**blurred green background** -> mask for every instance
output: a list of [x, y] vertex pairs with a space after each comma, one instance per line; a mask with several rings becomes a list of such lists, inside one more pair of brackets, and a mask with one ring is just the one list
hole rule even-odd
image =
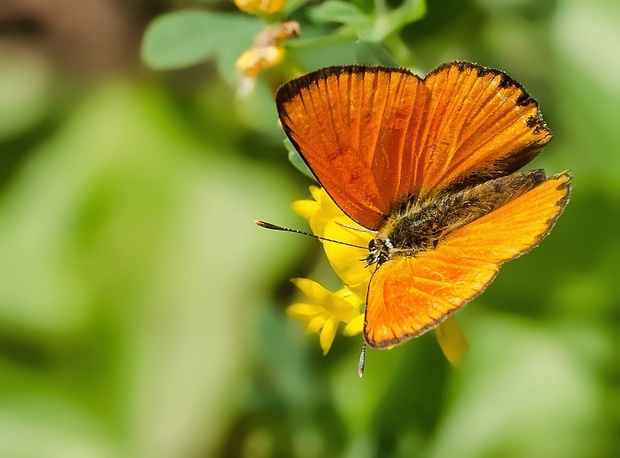
[[[357, 378], [356, 365], [361, 338], [337, 338], [328, 356], [322, 356], [316, 335], [305, 336], [303, 325], [285, 316], [284, 309], [296, 296], [289, 277], [328, 278], [328, 268], [317, 242], [288, 234], [271, 233], [253, 225], [255, 218], [304, 229], [306, 224], [289, 209], [290, 201], [307, 197], [310, 181], [288, 164], [271, 92], [281, 73], [265, 72], [249, 95], [237, 98], [234, 62], [265, 22], [237, 11], [232, 3], [209, 0], [192, 2], [4, 0], [0, 14], [0, 457], [414, 457], [603, 457], [620, 455], [620, 60], [620, 4], [614, 0], [469, 0], [369, 2], [290, 3], [287, 12], [301, 23], [302, 37], [285, 45], [287, 56], [303, 69], [362, 60], [354, 37], [363, 36], [376, 59], [378, 42], [400, 63], [425, 73], [446, 60], [468, 60], [507, 71], [537, 99], [555, 138], [533, 165], [554, 173], [570, 167], [574, 175], [573, 198], [551, 235], [533, 252], [505, 266], [485, 294], [457, 314], [472, 347], [461, 370], [450, 367], [430, 334], [387, 352], [368, 351], [365, 378]], [[165, 22], [179, 8], [189, 26], [170, 32]]]

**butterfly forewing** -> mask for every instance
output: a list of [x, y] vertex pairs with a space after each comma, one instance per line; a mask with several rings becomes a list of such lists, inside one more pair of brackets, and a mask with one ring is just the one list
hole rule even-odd
[[416, 168], [415, 188], [423, 192], [438, 191], [462, 180], [479, 181], [513, 173], [534, 158], [552, 137], [542, 118], [537, 104], [518, 83], [502, 72], [466, 63], [454, 63], [441, 66], [429, 74], [424, 81], [431, 94], [424, 142], [427, 146], [427, 151], [422, 153]]
[[404, 69], [356, 66], [332, 67], [314, 72], [287, 83], [279, 89], [276, 100], [281, 121], [285, 131], [321, 184], [342, 210], [355, 221], [367, 228], [376, 229], [394, 206], [410, 195], [435, 193], [460, 182], [475, 182], [511, 173], [532, 159], [552, 137], [541, 118], [536, 102], [513, 80], [502, 72], [466, 63], [450, 63], [437, 68], [423, 80]]
[[405, 70], [376, 67], [332, 67], [314, 72], [287, 83], [279, 89], [276, 100], [280, 118], [285, 131], [321, 184], [340, 208], [351, 218], [365, 227], [376, 229], [393, 202], [393, 197], [404, 193], [401, 183], [408, 183], [411, 178], [408, 167], [415, 152], [411, 148], [411, 134], [422, 125], [428, 92], [419, 79]]
[[394, 258], [378, 267], [371, 280], [367, 300], [364, 334], [369, 345], [378, 348], [394, 345], [419, 335], [443, 321], [452, 313], [480, 294], [493, 279], [501, 264], [522, 254], [535, 246], [548, 233], [566, 205], [570, 190], [570, 174], [566, 172], [555, 176], [483, 217], [453, 232], [433, 250], [422, 252], [415, 256]]

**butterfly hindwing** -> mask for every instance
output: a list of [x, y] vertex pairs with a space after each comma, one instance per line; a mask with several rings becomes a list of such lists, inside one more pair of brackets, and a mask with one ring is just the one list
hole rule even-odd
[[419, 335], [443, 321], [452, 313], [480, 294], [493, 279], [501, 264], [522, 254], [535, 246], [548, 233], [566, 205], [570, 190], [570, 174], [565, 172], [550, 178], [533, 189], [518, 197], [485, 216], [453, 232], [433, 250], [424, 251], [414, 256], [394, 258], [379, 266], [373, 275], [368, 290], [364, 332], [366, 340], [371, 347], [380, 348], [394, 345]]

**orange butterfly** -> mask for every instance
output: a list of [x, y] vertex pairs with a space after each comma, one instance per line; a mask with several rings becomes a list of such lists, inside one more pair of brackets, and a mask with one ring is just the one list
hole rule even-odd
[[531, 249], [547, 235], [568, 201], [571, 185], [570, 171], [547, 177], [543, 170], [517, 171], [533, 159], [552, 138], [535, 102], [522, 86], [503, 72], [464, 62], [440, 65], [423, 79], [402, 68], [339, 66], [322, 69], [286, 83], [277, 92], [276, 101], [280, 119], [286, 134], [325, 190], [346, 215], [375, 234], [364, 263], [374, 268], [366, 300], [364, 338], [372, 348], [393, 346], [428, 331], [482, 292], [494, 278], [501, 264]]

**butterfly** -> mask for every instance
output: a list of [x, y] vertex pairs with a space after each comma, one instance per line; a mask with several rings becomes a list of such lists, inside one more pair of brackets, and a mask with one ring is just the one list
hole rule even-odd
[[369, 347], [384, 348], [399, 344], [432, 329], [481, 293], [494, 278], [501, 264], [535, 247], [549, 232], [567, 204], [571, 188], [570, 170], [549, 177], [543, 170], [522, 170], [552, 138], [534, 99], [507, 73], [466, 62], [442, 64], [422, 79], [406, 69], [358, 65], [326, 67], [281, 85], [276, 94], [277, 111], [284, 131], [323, 188], [346, 215], [373, 234], [364, 263], [373, 271], [367, 293], [363, 335]]

